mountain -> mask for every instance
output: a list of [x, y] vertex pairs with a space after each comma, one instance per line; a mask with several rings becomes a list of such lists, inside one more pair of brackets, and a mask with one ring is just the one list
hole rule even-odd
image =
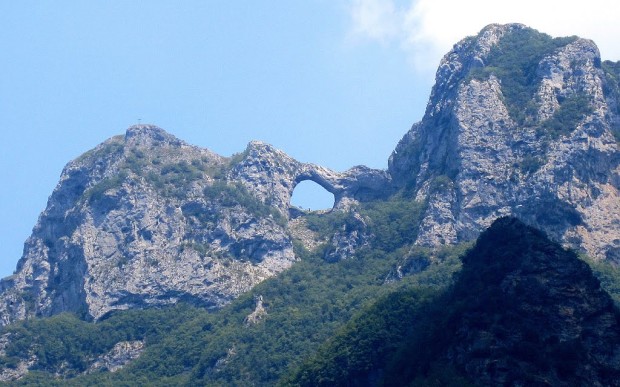
[[[430, 308], [428, 314], [442, 318], [433, 308], [461, 265], [457, 256], [498, 218], [513, 215], [586, 258], [616, 300], [620, 294], [620, 203], [617, 191], [620, 185], [620, 64], [602, 61], [594, 42], [575, 37], [554, 38], [519, 24], [486, 26], [478, 35], [461, 40], [442, 60], [424, 117], [407, 132], [390, 157], [387, 171], [358, 166], [342, 173], [298, 161], [267, 144], [253, 140], [242, 153], [227, 157], [187, 144], [154, 125], [135, 125], [67, 164], [25, 247], [14, 274], [0, 281], [0, 381], [22, 378], [23, 384], [50, 383], [52, 377], [78, 385], [169, 384], [272, 385], [314, 355], [324, 341], [336, 338], [348, 321], [367, 308], [400, 305], [402, 314]], [[311, 212], [289, 206], [295, 185], [305, 180], [314, 181], [335, 195], [332, 211]], [[561, 260], [547, 268], [554, 274], [566, 263], [569, 274], [581, 267], [555, 250]], [[462, 363], [454, 362], [454, 378], [469, 379], [481, 376], [462, 372]], [[567, 310], [552, 310], [558, 324], [572, 321]], [[440, 364], [453, 358], [449, 344], [436, 354]], [[586, 358], [604, 346], [598, 338], [588, 344]], [[576, 331], [590, 326], [581, 320], [571, 322]], [[479, 270], [485, 273], [496, 265], [487, 259]], [[584, 292], [597, 292], [588, 279]], [[397, 332], [383, 331], [391, 343]], [[533, 287], [544, 299], [546, 287]], [[394, 324], [408, 329], [405, 318]], [[548, 377], [568, 380], [557, 372]]]
[[[115, 136], [67, 165], [26, 245], [14, 275], [0, 282], [0, 321], [3, 325], [28, 316], [49, 316], [67, 310], [95, 320], [114, 310], [170, 304], [182, 300], [217, 309], [260, 282], [290, 267], [296, 260], [292, 241], [299, 236], [309, 247], [317, 244], [302, 222], [290, 208], [290, 198], [297, 182], [313, 180], [335, 195], [335, 211], [354, 211], [358, 203], [384, 199], [397, 192], [426, 207], [416, 245], [433, 246], [474, 240], [496, 218], [512, 214], [546, 231], [551, 237], [598, 260], [620, 261], [620, 154], [616, 137], [619, 121], [619, 65], [602, 61], [593, 42], [575, 37], [555, 39], [519, 24], [486, 26], [477, 36], [463, 39], [442, 59], [425, 115], [402, 139], [390, 158], [387, 172], [359, 166], [342, 173], [297, 161], [267, 144], [252, 141], [243, 153], [227, 158], [187, 144], [155, 126], [140, 125], [129, 128], [124, 136]], [[370, 239], [360, 216], [350, 230], [331, 236], [331, 260], [349, 257]]]
[[489, 25], [476, 36], [463, 39], [442, 59], [424, 117], [401, 140], [390, 158], [389, 171], [395, 185], [408, 189], [415, 198], [429, 202], [417, 243], [426, 246], [472, 240], [497, 217], [514, 215], [546, 231], [552, 238], [598, 259], [620, 261], [620, 203], [618, 192], [620, 185], [618, 86], [618, 64], [602, 61], [596, 45], [591, 41], [575, 37], [555, 39], [519, 24]]
[[[74, 386], [95, 385], [144, 385], [159, 386], [182, 385], [275, 385], [282, 376], [316, 351], [319, 346], [369, 303], [399, 289], [442, 289], [450, 283], [451, 276], [460, 266], [459, 256], [468, 246], [451, 246], [435, 250], [412, 246], [419, 218], [410, 216], [422, 210], [405, 199], [392, 198], [386, 201], [360, 204], [359, 214], [368, 221], [369, 232], [377, 236], [374, 242], [359, 249], [353, 258], [339, 260], [326, 259], [326, 253], [334, 247], [327, 242], [310, 251], [296, 241], [294, 248], [300, 259], [287, 270], [258, 284], [222, 308], [213, 310], [183, 302], [157, 308], [120, 310], [111, 312], [94, 322], [85, 321], [70, 313], [63, 313], [47, 318], [31, 318], [13, 323], [0, 329], [0, 381], [11, 381], [18, 385]], [[326, 214], [316, 213], [303, 216], [309, 228], [323, 240], [341, 230], [356, 224], [355, 213], [332, 212]]]
[[444, 293], [420, 306], [418, 293], [409, 290], [396, 292], [378, 302], [351, 322], [312, 358], [306, 362], [286, 384], [307, 386], [384, 385], [436, 385], [465, 385], [494, 386], [499, 385], [620, 386], [620, 313], [607, 293], [602, 290], [589, 267], [572, 252], [551, 241], [541, 232], [513, 218], [501, 218], [480, 236], [475, 245], [462, 259], [463, 267], [454, 284]]
[[[289, 203], [295, 185], [302, 180], [314, 180], [336, 196], [336, 209], [344, 209], [360, 200], [382, 194], [388, 178], [386, 172], [357, 167], [341, 174], [315, 165], [300, 163], [263, 142], [251, 142], [243, 153], [227, 158], [185, 143], [155, 126], [140, 125], [129, 128], [124, 136], [113, 137], [70, 163], [63, 170], [60, 181], [26, 244], [15, 274], [0, 282], [0, 321], [4, 324], [30, 316], [48, 316], [69, 310], [89, 319], [98, 319], [113, 310], [173, 304], [180, 300], [211, 308], [219, 308], [260, 282], [290, 267], [296, 260], [289, 222]], [[337, 242], [342, 244], [342, 252], [334, 252], [332, 259], [355, 249], [355, 236], [348, 235]]]

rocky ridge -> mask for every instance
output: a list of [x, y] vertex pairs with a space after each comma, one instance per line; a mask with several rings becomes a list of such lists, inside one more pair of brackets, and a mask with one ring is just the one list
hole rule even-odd
[[[555, 39], [518, 24], [492, 25], [456, 44], [441, 62], [424, 118], [402, 138], [391, 156], [387, 172], [358, 166], [342, 173], [298, 161], [264, 142], [252, 141], [243, 152], [228, 158], [186, 143], [152, 125], [135, 125], [68, 164], [26, 244], [14, 275], [0, 281], [0, 325], [31, 316], [48, 316], [68, 310], [88, 319], [98, 319], [115, 310], [164, 305], [182, 301], [217, 309], [258, 283], [290, 267], [297, 258], [292, 244], [296, 240], [310, 250], [328, 242], [325, 259], [333, 261], [353, 256], [360, 247], [373, 243], [363, 217], [355, 211], [359, 203], [383, 200], [395, 192], [425, 205], [416, 245], [435, 246], [473, 240], [498, 217], [512, 215], [546, 231], [554, 239], [596, 258], [620, 262], [620, 153], [614, 131], [620, 121], [618, 75], [607, 70], [616, 66], [602, 61], [594, 42], [576, 37]], [[315, 240], [316, 234], [306, 229], [298, 211], [289, 206], [295, 185], [304, 180], [313, 180], [335, 196], [335, 211], [353, 211], [350, 228], [336, 231], [328, 240]]]
[[77, 312], [86, 318], [98, 319], [113, 310], [170, 304], [181, 300], [212, 308], [220, 307], [261, 281], [286, 269], [296, 260], [287, 223], [292, 192], [299, 182], [312, 179], [335, 195], [335, 207], [341, 209], [367, 197], [386, 184], [388, 173], [359, 166], [341, 174], [319, 166], [299, 162], [267, 144], [252, 141], [243, 153], [227, 158], [201, 148], [189, 145], [155, 126], [137, 125], [129, 128], [124, 136], [113, 137], [67, 165], [54, 192], [25, 246], [24, 253], [15, 273], [0, 283], [0, 320], [3, 325], [32, 315], [48, 316], [65, 311]]

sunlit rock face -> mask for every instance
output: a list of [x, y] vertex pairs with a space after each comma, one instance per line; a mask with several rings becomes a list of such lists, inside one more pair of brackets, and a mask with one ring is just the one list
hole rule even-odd
[[[14, 275], [1, 281], [0, 320], [3, 324], [32, 315], [48, 316], [65, 311], [75, 312], [87, 318], [97, 319], [114, 310], [162, 305], [183, 301], [211, 308], [219, 308], [260, 282], [288, 268], [296, 259], [288, 226], [290, 198], [296, 184], [304, 180], [313, 180], [335, 195], [337, 210], [344, 209], [388, 186], [387, 172], [357, 167], [341, 174], [319, 166], [299, 162], [267, 144], [252, 141], [243, 153], [226, 158], [205, 149], [189, 145], [155, 126], [139, 125], [128, 129], [125, 135], [112, 138], [68, 164], [63, 171], [60, 180], [25, 247], [23, 256]], [[354, 245], [346, 253], [354, 253]]]
[[601, 63], [599, 52], [593, 41], [577, 38], [554, 39], [518, 24], [488, 26], [476, 36], [461, 40], [441, 61], [425, 115], [401, 140], [390, 158], [389, 171], [396, 186], [406, 188], [416, 199], [429, 201], [417, 243], [426, 246], [472, 240], [499, 216], [515, 215], [532, 225], [543, 229], [558, 241], [598, 259], [620, 260], [620, 153], [614, 131], [617, 120], [617, 78], [608, 63]]

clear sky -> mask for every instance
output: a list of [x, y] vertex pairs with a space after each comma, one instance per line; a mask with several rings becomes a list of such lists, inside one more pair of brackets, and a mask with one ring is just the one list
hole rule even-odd
[[127, 127], [139, 121], [156, 124], [187, 142], [227, 155], [242, 151], [252, 138], [268, 142], [298, 159], [342, 171], [359, 164], [386, 169], [389, 155], [402, 135], [422, 116], [440, 57], [456, 42], [493, 22], [521, 22], [555, 36], [578, 35], [596, 40], [604, 59], [620, 60], [619, 27], [616, 20], [620, 7], [615, 1], [591, 0], [587, 3], [574, 1], [401, 0], [175, 1], [45, 1], [0, 1], [0, 130], [3, 136], [0, 145], [0, 277], [12, 273], [24, 244], [67, 162], [111, 136], [124, 133]]

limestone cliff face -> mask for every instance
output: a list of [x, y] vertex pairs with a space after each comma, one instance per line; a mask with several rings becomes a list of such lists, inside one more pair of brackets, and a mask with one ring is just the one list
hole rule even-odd
[[607, 91], [610, 80], [603, 69], [598, 49], [592, 41], [575, 38], [554, 39], [518, 24], [488, 26], [477, 35], [460, 41], [442, 60], [424, 118], [403, 137], [390, 158], [389, 171], [396, 186], [410, 190], [412, 197], [429, 202], [417, 243], [426, 246], [472, 240], [497, 217], [515, 215], [533, 225], [543, 229], [555, 239], [599, 259], [620, 260], [620, 154], [617, 140], [613, 133], [613, 124], [618, 121], [615, 96]]
[[54, 192], [25, 246], [24, 253], [13, 276], [4, 279], [0, 284], [0, 323], [4, 324], [33, 315], [47, 316], [66, 311], [76, 312], [87, 318], [99, 318], [113, 310], [169, 304], [181, 300], [208, 307], [220, 307], [261, 281], [286, 269], [296, 260], [288, 227], [289, 202], [295, 185], [304, 180], [314, 180], [336, 196], [336, 208], [345, 208], [376, 189], [386, 185], [387, 173], [360, 167], [341, 173], [297, 161], [266, 144], [253, 141], [242, 154], [226, 158], [204, 149], [189, 145], [154, 126], [140, 125], [129, 128], [125, 135], [112, 138], [67, 165]]

